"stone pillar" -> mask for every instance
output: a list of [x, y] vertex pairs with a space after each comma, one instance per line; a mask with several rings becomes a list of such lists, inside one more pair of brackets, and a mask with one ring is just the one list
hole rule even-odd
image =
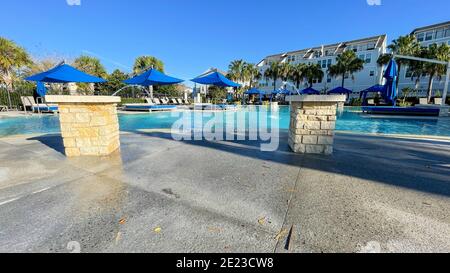
[[103, 156], [108, 155], [120, 148], [119, 132], [119, 128], [117, 112], [117, 104], [121, 101], [121, 97], [111, 96], [46, 96], [46, 102], [58, 104], [61, 132], [67, 157], [86, 156]]
[[329, 155], [333, 153], [334, 134], [335, 128], [337, 107], [338, 103], [346, 101], [346, 95], [301, 95], [299, 96], [292, 96], [286, 99], [291, 101], [290, 125], [289, 134], [289, 145], [295, 153], [318, 154], [324, 154]]

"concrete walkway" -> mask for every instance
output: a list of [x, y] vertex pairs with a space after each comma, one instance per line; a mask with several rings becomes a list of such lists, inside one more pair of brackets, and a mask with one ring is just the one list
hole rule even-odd
[[166, 132], [125, 133], [121, 135], [122, 152], [111, 157], [67, 159], [62, 153], [62, 144], [59, 135], [49, 135], [0, 138], [0, 252], [69, 252], [66, 246], [79, 244], [82, 252], [289, 252], [327, 252], [390, 251], [412, 252], [450, 251], [450, 142], [443, 140], [408, 139], [344, 134], [339, 134], [336, 139], [336, 152], [332, 157], [295, 155], [288, 150], [285, 131], [281, 136], [279, 151], [270, 153], [260, 152], [258, 142], [177, 142], [172, 140]]

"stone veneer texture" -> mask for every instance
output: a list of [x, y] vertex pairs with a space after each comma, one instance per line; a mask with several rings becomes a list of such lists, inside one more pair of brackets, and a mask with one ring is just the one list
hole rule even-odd
[[297, 153], [318, 154], [324, 154], [329, 155], [333, 153], [334, 131], [335, 130], [336, 118], [337, 102], [292, 102], [291, 107], [291, 115], [289, 135], [289, 145], [293, 151]]
[[108, 155], [120, 148], [119, 131], [119, 126], [116, 105], [115, 103], [97, 103], [93, 104], [81, 103], [60, 103], [59, 106], [61, 131], [64, 143], [65, 151], [66, 156], [70, 157], [81, 156], [97, 156]]

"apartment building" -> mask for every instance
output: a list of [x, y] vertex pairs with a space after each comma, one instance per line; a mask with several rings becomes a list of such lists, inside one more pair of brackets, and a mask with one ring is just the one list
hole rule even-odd
[[[427, 47], [433, 44], [446, 44], [450, 45], [450, 21], [447, 22], [424, 27], [418, 28], [412, 31], [411, 34], [415, 36], [417, 40], [423, 47]], [[417, 90], [417, 95], [421, 96], [425, 96], [428, 88], [429, 76], [423, 75], [419, 79], [410, 77], [412, 76], [410, 69], [406, 68], [400, 72], [400, 80], [399, 85], [400, 93], [403, 88], [408, 87], [412, 88]], [[435, 79], [433, 86], [433, 90], [435, 93], [443, 91], [445, 82], [445, 76], [440, 79]]]
[[[336, 63], [336, 56], [347, 50], [352, 50], [365, 62], [363, 70], [352, 75], [347, 75], [345, 81], [345, 87], [355, 92], [358, 92], [376, 84], [383, 84], [383, 67], [377, 65], [377, 61], [380, 55], [388, 52], [387, 45], [388, 44], [387, 35], [380, 35], [378, 36], [328, 45], [323, 45], [311, 48], [277, 54], [268, 56], [258, 63], [258, 67], [263, 75], [272, 62], [291, 63], [293, 64], [302, 63], [308, 64], [313, 63], [319, 63], [323, 70], [325, 75], [322, 81], [315, 82], [313, 87], [318, 90], [322, 91], [329, 90], [341, 85], [342, 77], [333, 78], [328, 75], [327, 70], [331, 65]], [[435, 43], [439, 44], [444, 43], [450, 44], [450, 21], [444, 23], [418, 28], [412, 31], [411, 34], [416, 36], [419, 43], [423, 46], [428, 46]], [[399, 90], [408, 87], [417, 90], [417, 95], [424, 96], [426, 93], [429, 78], [424, 74], [419, 80], [411, 78], [411, 71], [407, 68], [402, 68], [400, 75]], [[269, 93], [273, 90], [275, 83], [270, 79], [263, 78], [259, 82], [259, 88]], [[444, 87], [444, 76], [441, 80], [437, 79], [433, 87], [434, 92], [440, 92]], [[276, 83], [276, 89], [283, 87], [283, 83], [280, 78]], [[286, 87], [290, 90], [296, 90], [292, 83], [288, 83]], [[301, 88], [305, 88], [308, 84], [304, 82]]]
[[[309, 64], [316, 63], [321, 66], [325, 74], [324, 79], [314, 83], [313, 87], [318, 90], [329, 90], [341, 85], [342, 77], [333, 78], [328, 75], [327, 71], [330, 66], [336, 63], [336, 57], [340, 54], [347, 50], [353, 50], [364, 62], [364, 69], [352, 75], [346, 75], [345, 83], [345, 87], [354, 91], [360, 91], [381, 82], [382, 76], [380, 72], [381, 68], [377, 64], [378, 57], [386, 52], [386, 47], [387, 39], [386, 35], [380, 35], [378, 36], [326, 45], [289, 52], [273, 55], [267, 57], [257, 64], [262, 74], [270, 67], [271, 63], [276, 62], [296, 64], [300, 63]], [[275, 83], [270, 79], [263, 78], [259, 82], [259, 88], [269, 93], [273, 90]], [[281, 79], [276, 82], [276, 88], [280, 88], [283, 84]], [[288, 83], [287, 89], [292, 90], [296, 90], [292, 83]], [[307, 87], [307, 83], [305, 81], [300, 89]]]

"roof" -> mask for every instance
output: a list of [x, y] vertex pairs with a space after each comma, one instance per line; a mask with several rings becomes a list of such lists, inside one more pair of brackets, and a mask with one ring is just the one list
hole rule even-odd
[[446, 25], [450, 26], [450, 21], [446, 21], [448, 22], [445, 22], [437, 24], [427, 26], [414, 29], [411, 33], [412, 34], [416, 33], [417, 32], [429, 29], [441, 27], [446, 26], [448, 26]]
[[306, 54], [309, 51], [313, 51], [322, 50], [322, 48], [326, 48], [335, 47], [351, 44], [356, 44], [362, 42], [374, 40], [373, 41], [377, 40], [376, 41], [376, 47], [381, 47], [386, 40], [388, 35], [384, 34], [382, 35], [381, 35], [365, 38], [354, 40], [336, 43], [327, 45], [323, 45], [309, 48], [298, 50], [293, 51], [289, 51], [284, 53], [275, 54], [265, 57], [265, 59], [269, 58], [284, 57], [287, 55], [302, 53]]

